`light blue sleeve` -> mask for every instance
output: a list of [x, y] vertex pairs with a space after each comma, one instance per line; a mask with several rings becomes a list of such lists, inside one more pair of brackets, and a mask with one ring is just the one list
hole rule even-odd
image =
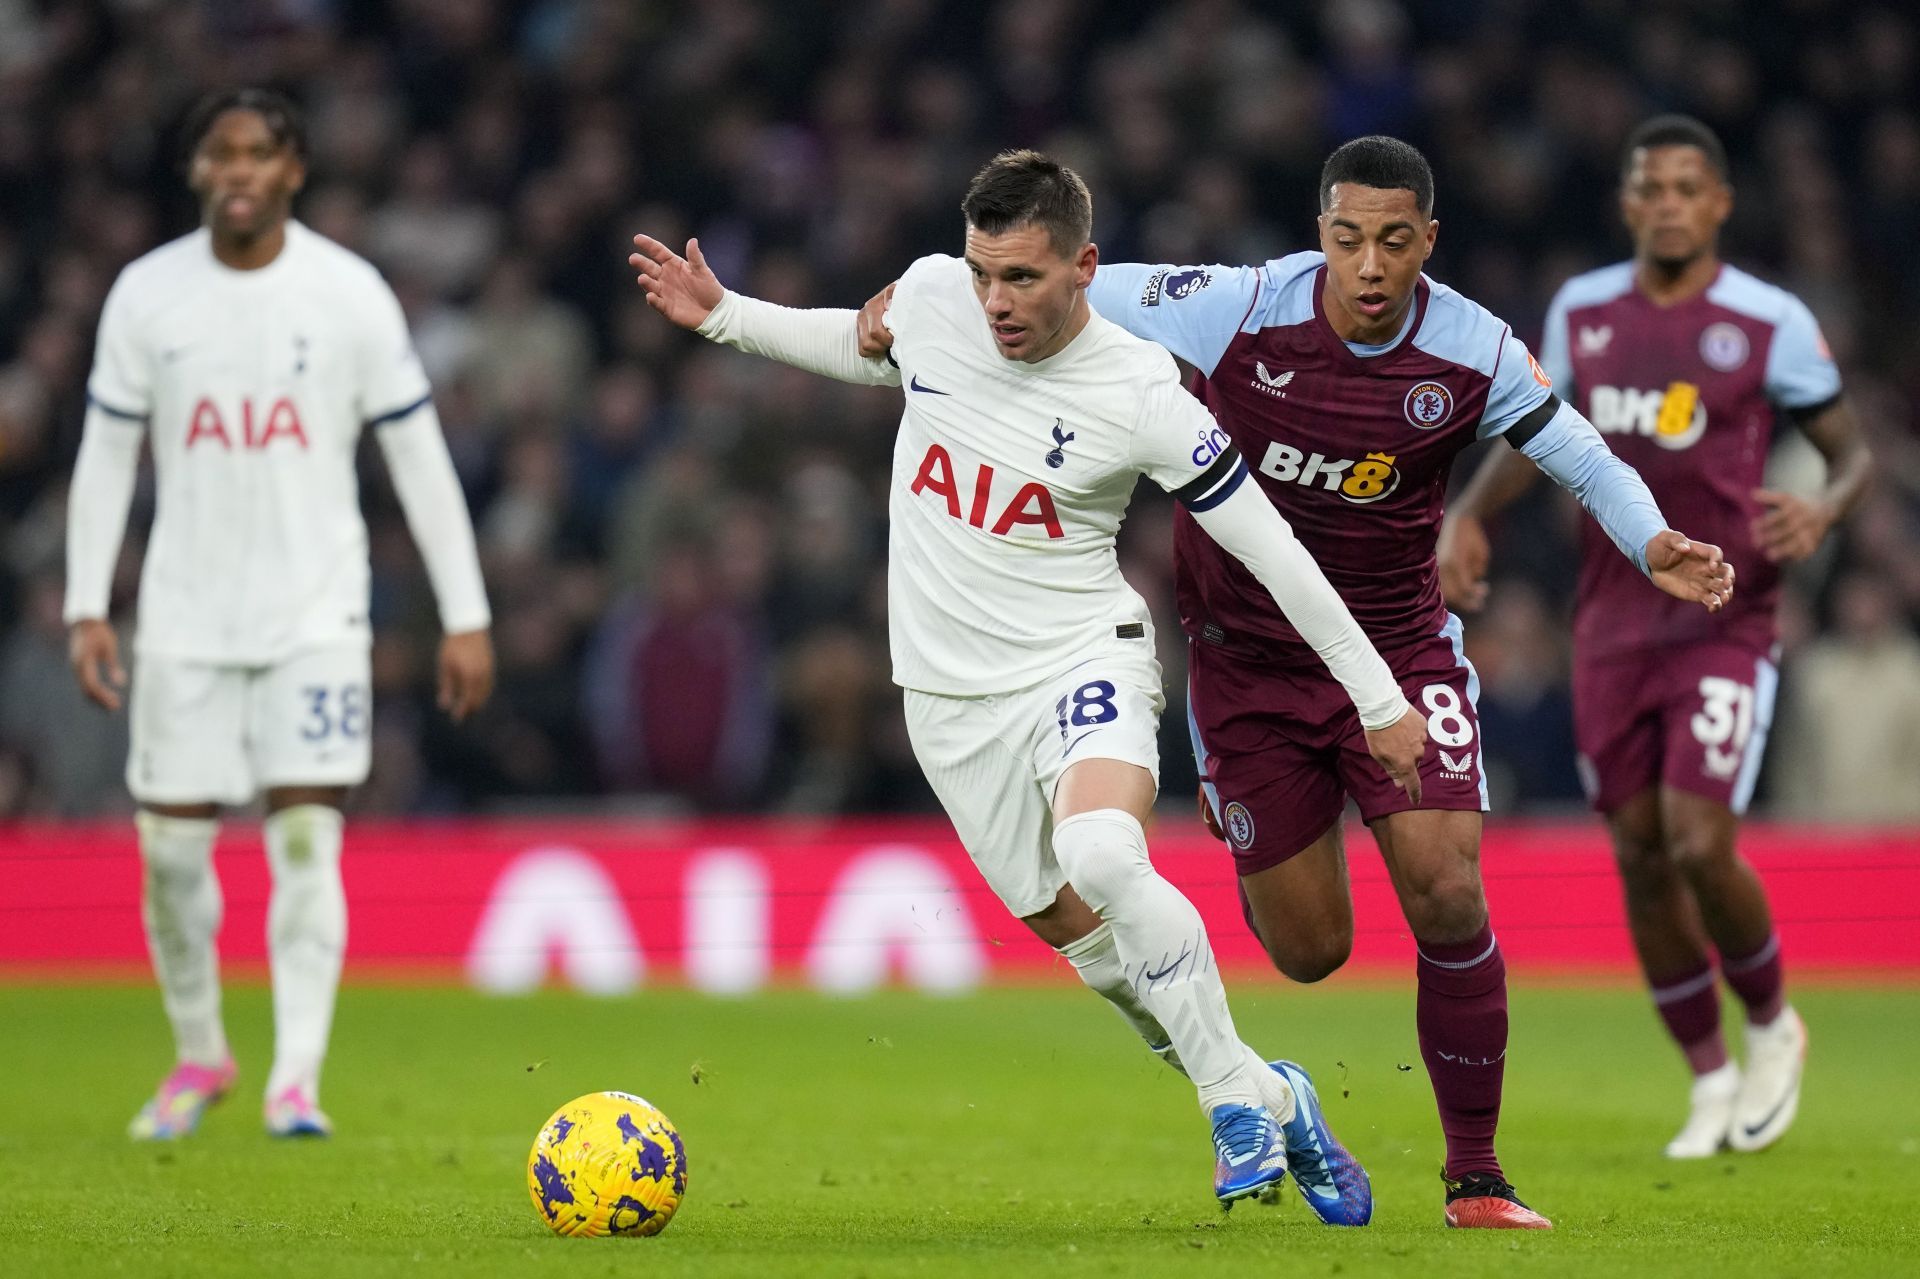
[[1523, 343], [1508, 330], [1503, 337], [1503, 344], [1493, 375], [1487, 403], [1477, 431], [1477, 438], [1485, 439], [1504, 434], [1511, 426], [1542, 405], [1553, 392], [1547, 383], [1547, 378]]
[[1552, 390], [1568, 403], [1578, 403], [1574, 382], [1574, 372], [1571, 362], [1568, 318], [1570, 309], [1564, 286], [1553, 298], [1546, 316], [1539, 356], [1540, 365], [1553, 384]]
[[1251, 312], [1262, 288], [1263, 268], [1253, 267], [1151, 265], [1130, 264], [1100, 264], [1088, 292], [1089, 302], [1102, 317], [1141, 337], [1158, 343], [1209, 376]]
[[1792, 298], [1786, 313], [1774, 332], [1765, 373], [1765, 391], [1775, 403], [1787, 409], [1809, 408], [1826, 403], [1840, 394], [1841, 384], [1839, 372], [1810, 309], [1797, 298]]
[[1521, 447], [1521, 452], [1576, 498], [1616, 545], [1642, 572], [1646, 574], [1645, 546], [1668, 525], [1639, 473], [1612, 453], [1590, 421], [1564, 402], [1545, 426]]

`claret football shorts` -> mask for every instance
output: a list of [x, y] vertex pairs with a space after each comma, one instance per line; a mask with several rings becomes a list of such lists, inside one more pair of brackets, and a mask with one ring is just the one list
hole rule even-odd
[[1576, 653], [1573, 681], [1574, 724], [1579, 770], [1590, 801], [1602, 813], [1612, 812], [1633, 796], [1657, 784], [1705, 797], [1739, 814], [1747, 809], [1758, 777], [1774, 709], [1778, 679], [1774, 661], [1744, 645], [1704, 642], [1586, 661]]
[[[1416, 807], [1368, 753], [1364, 733], [1348, 694], [1323, 665], [1280, 667], [1232, 655], [1202, 639], [1189, 643], [1189, 720], [1198, 768], [1217, 819], [1243, 877], [1280, 864], [1307, 848], [1339, 820], [1350, 795], [1367, 823]], [[1382, 653], [1409, 702], [1427, 718], [1429, 740], [1421, 768], [1423, 810], [1486, 811], [1487, 803], [1477, 711], [1478, 677], [1463, 653], [1459, 618], [1451, 617], [1438, 635]]]

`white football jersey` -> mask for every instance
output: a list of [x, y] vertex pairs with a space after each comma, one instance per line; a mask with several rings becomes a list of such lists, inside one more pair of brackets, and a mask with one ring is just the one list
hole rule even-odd
[[945, 695], [980, 695], [1021, 689], [1063, 669], [1120, 634], [1148, 635], [1149, 608], [1121, 576], [1114, 542], [1138, 476], [1144, 474], [1197, 510], [1229, 492], [1244, 471], [1209, 412], [1181, 388], [1176, 364], [1166, 351], [1097, 316], [1059, 354], [1033, 364], [1001, 356], [964, 260], [937, 254], [917, 261], [899, 280], [888, 318], [906, 404], [894, 454], [890, 504], [890, 630], [895, 681], [910, 689]]
[[141, 579], [136, 646], [143, 653], [218, 663], [266, 664], [305, 649], [370, 639], [368, 542], [357, 490], [354, 453], [363, 427], [406, 417], [428, 400], [430, 391], [396, 298], [371, 263], [291, 220], [282, 253], [258, 270], [235, 271], [216, 260], [205, 228], [160, 247], [125, 267], [105, 302], [88, 390], [91, 405], [116, 420], [148, 429], [157, 480], [156, 514]]

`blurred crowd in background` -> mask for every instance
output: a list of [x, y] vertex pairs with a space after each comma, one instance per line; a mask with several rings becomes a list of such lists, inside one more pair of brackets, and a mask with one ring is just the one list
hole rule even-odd
[[[1909, 6], [1836, 0], [1489, 0], [1176, 0], [1160, 3], [1077, 0], [260, 0], [242, 5], [129, 0], [0, 0], [0, 815], [124, 812], [125, 721], [84, 704], [67, 670], [61, 617], [64, 508], [100, 301], [123, 264], [197, 222], [179, 167], [178, 122], [201, 92], [242, 82], [285, 88], [308, 110], [313, 154], [297, 217], [380, 265], [405, 303], [476, 522], [494, 607], [501, 680], [495, 704], [458, 730], [432, 710], [433, 599], [376, 455], [363, 466], [374, 569], [376, 767], [354, 803], [370, 813], [635, 809], [825, 813], [930, 809], [887, 672], [884, 581], [886, 482], [899, 393], [838, 385], [709, 346], [648, 311], [623, 261], [635, 230], [677, 244], [696, 234], [723, 282], [783, 304], [857, 306], [919, 255], [959, 248], [964, 183], [996, 149], [1027, 144], [1056, 151], [1088, 177], [1105, 260], [1252, 263], [1313, 246], [1317, 171], [1328, 149], [1360, 133], [1391, 132], [1425, 148], [1438, 177], [1439, 248], [1428, 269], [1537, 339], [1547, 299], [1569, 274], [1629, 255], [1615, 200], [1621, 139], [1650, 112], [1684, 109], [1719, 129], [1732, 158], [1737, 203], [1725, 255], [1802, 295], [1819, 315], [1879, 463], [1876, 485], [1850, 525], [1793, 575], [1784, 620], [1784, 695], [1759, 801], [1767, 812], [1839, 821], [1920, 817], [1920, 219], [1920, 20]], [[1539, 488], [1498, 530], [1493, 601], [1468, 627], [1496, 812], [1575, 811], [1566, 631], [1577, 509]], [[1144, 485], [1122, 536], [1124, 571], [1156, 608], [1173, 709], [1162, 741], [1165, 803], [1191, 803], [1167, 501]], [[119, 580], [116, 616], [130, 620], [151, 481], [142, 484]], [[1821, 480], [1817, 455], [1788, 441], [1775, 458], [1784, 483], [1808, 492]]]

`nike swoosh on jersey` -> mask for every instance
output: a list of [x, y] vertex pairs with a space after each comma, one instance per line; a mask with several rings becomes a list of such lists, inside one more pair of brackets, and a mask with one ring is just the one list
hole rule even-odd
[[909, 389], [918, 392], [946, 396], [951, 394], [920, 383], [916, 375], [910, 378]]

